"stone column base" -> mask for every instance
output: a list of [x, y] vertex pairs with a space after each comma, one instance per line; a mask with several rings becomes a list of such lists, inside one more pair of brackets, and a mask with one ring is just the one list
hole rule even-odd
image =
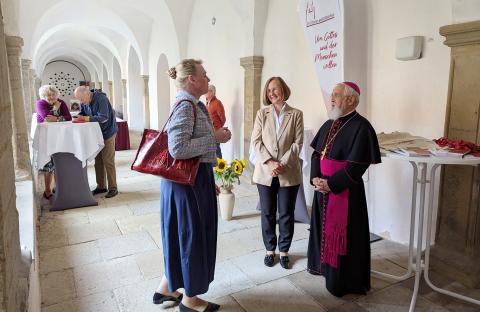
[[32, 178], [31, 174], [29, 171], [21, 169], [15, 169], [15, 181], [18, 182], [27, 180], [31, 180]]

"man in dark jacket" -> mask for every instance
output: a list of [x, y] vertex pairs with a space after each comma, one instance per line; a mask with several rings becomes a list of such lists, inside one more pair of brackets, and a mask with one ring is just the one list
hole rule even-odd
[[[115, 197], [118, 193], [116, 181], [115, 156], [115, 142], [116, 134], [118, 130], [115, 115], [112, 107], [105, 93], [95, 89], [90, 90], [87, 86], [80, 86], [75, 89], [74, 95], [81, 103], [81, 109], [79, 114], [75, 116], [78, 120], [82, 120], [88, 122], [98, 122], [101, 129], [104, 141], [104, 147], [95, 159], [95, 167], [97, 187], [92, 191], [93, 195], [107, 192], [106, 198]], [[108, 190], [106, 186], [106, 178], [108, 182]]]

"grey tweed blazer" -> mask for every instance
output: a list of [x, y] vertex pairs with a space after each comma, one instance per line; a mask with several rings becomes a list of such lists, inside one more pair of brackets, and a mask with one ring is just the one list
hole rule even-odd
[[212, 124], [206, 106], [200, 101], [184, 90], [180, 90], [177, 94], [175, 104], [182, 100], [189, 100], [197, 105], [196, 110], [196, 119], [195, 121], [193, 106], [187, 102], [182, 102], [178, 108], [172, 107], [174, 111], [168, 125], [168, 149], [173, 158], [178, 159], [187, 159], [200, 156], [200, 162], [212, 163], [216, 163], [216, 141], [213, 132]]

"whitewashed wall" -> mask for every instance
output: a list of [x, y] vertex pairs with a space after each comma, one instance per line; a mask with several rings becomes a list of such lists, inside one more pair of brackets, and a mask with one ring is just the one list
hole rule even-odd
[[[64, 61], [54, 61], [46, 66], [41, 76], [42, 84], [55, 84], [59, 87], [59, 91], [61, 92], [60, 98], [66, 102], [67, 106], [70, 106], [70, 100], [74, 99], [73, 92], [76, 87], [79, 86], [79, 81], [88, 80], [88, 76], [83, 73], [80, 68], [70, 62]], [[69, 89], [66, 91], [63, 89]]]
[[[452, 23], [451, 4], [449, 0], [430, 0], [420, 1], [410, 0], [399, 2], [392, 0], [377, 1], [369, 0], [369, 27], [368, 31], [369, 59], [367, 66], [369, 95], [368, 97], [369, 117], [377, 132], [405, 131], [428, 138], [437, 138], [443, 135], [447, 95], [450, 59], [450, 49], [442, 43], [444, 38], [439, 35], [439, 27]], [[382, 164], [373, 167], [370, 173], [369, 215], [372, 230], [385, 235], [396, 241], [404, 243], [408, 241], [408, 232], [411, 190], [412, 169], [410, 164], [387, 160]], [[399, 61], [395, 59], [395, 39], [413, 35], [424, 36], [425, 42], [421, 59], [410, 61]]]
[[[204, 61], [204, 66], [211, 81], [217, 87], [217, 96], [224, 104], [226, 115], [226, 124], [232, 131], [232, 140], [222, 146], [223, 157], [229, 160], [240, 157], [243, 143], [243, 75], [244, 71], [240, 64], [240, 58], [245, 56], [245, 46], [242, 20], [231, 5], [231, 1], [218, 0], [206, 1], [197, 1], [193, 9], [191, 22], [190, 26], [187, 57], [199, 58]], [[216, 24], [212, 25], [212, 17], [216, 18]]]
[[143, 95], [144, 94], [143, 81], [140, 75], [140, 64], [138, 56], [133, 48], [130, 48], [129, 54], [127, 87], [128, 103], [127, 102], [128, 112], [128, 122], [130, 129], [134, 130], [143, 131], [144, 127], [143, 118], [144, 118]]

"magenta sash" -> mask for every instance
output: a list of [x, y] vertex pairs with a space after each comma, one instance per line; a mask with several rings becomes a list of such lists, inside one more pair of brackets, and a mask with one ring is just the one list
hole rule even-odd
[[[323, 229], [324, 240], [321, 257], [321, 263], [326, 263], [335, 268], [338, 268], [338, 259], [339, 255], [346, 255], [347, 230], [348, 214], [348, 206], [349, 190], [347, 189], [338, 194], [328, 193], [328, 202], [327, 207], [324, 207], [324, 215], [325, 213]], [[338, 171], [343, 170], [347, 163], [346, 161], [340, 161], [328, 159], [322, 159], [320, 163], [321, 172], [323, 176], [330, 177]]]

